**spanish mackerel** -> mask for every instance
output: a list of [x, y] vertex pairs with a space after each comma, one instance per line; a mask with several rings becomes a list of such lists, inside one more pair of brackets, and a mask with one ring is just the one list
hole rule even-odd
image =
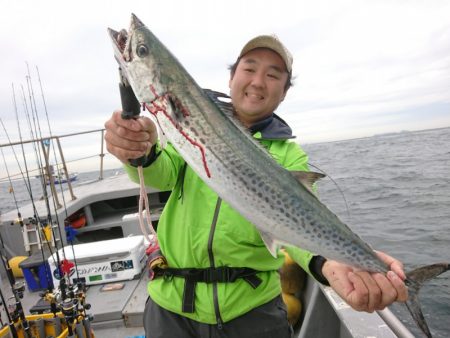
[[[332, 212], [304, 185], [298, 180], [297, 175], [282, 168], [236, 119], [230, 116], [230, 107], [198, 86], [194, 80], [172, 54], [136, 16], [132, 15], [130, 30], [119, 32], [109, 29], [116, 58], [137, 99], [155, 118], [164, 135], [196, 173], [224, 200], [256, 226], [269, 250], [275, 255], [277, 246], [281, 244], [297, 246], [330, 259], [337, 260], [357, 268], [373, 272], [386, 273], [389, 268], [370, 247]], [[423, 282], [449, 270], [449, 263], [440, 263], [417, 269], [407, 274], [406, 282], [409, 287], [409, 298], [407, 306], [415, 321], [427, 336], [431, 335], [418, 303], [417, 294]]]

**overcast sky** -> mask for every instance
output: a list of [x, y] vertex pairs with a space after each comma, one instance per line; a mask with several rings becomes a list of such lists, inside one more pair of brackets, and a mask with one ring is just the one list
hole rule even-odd
[[[18, 139], [12, 94], [12, 83], [15, 88], [19, 117], [25, 139], [29, 135], [23, 109], [22, 87], [27, 91], [27, 62], [29, 66], [39, 115], [45, 116], [36, 70], [38, 66], [53, 135], [100, 128], [119, 103], [117, 66], [106, 28], [128, 28], [131, 13], [135, 13], [177, 57], [202, 87], [228, 92], [228, 65], [234, 62], [242, 46], [255, 35], [276, 33], [294, 55], [295, 84], [278, 110], [279, 114], [288, 121], [301, 143], [346, 139], [402, 130], [415, 130], [450, 126], [450, 1], [441, 0], [313, 1], [300, 0], [210, 1], [155, 0], [135, 1], [2, 1], [0, 16], [0, 44], [2, 52], [0, 66], [0, 116], [14, 141]], [[5, 132], [0, 126], [0, 143], [6, 142]], [[43, 122], [43, 135], [48, 134], [47, 124]]]

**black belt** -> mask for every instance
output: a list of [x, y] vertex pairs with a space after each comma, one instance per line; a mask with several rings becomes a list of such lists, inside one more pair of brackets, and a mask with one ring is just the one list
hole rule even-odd
[[161, 276], [165, 278], [181, 277], [185, 279], [185, 283], [183, 297], [182, 311], [188, 313], [194, 313], [195, 289], [197, 282], [213, 283], [235, 282], [238, 278], [242, 278], [254, 288], [256, 288], [261, 284], [262, 280], [256, 275], [259, 271], [248, 268], [240, 268], [228, 267], [224, 267], [199, 269], [191, 268], [178, 269], [174, 268], [166, 268], [162, 269], [158, 268], [154, 269], [155, 277]]

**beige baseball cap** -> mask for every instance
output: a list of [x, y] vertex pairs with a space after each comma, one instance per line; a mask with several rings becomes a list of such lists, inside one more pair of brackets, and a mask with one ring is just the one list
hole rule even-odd
[[292, 73], [292, 68], [293, 58], [291, 54], [287, 49], [281, 42], [276, 35], [260, 35], [250, 40], [243, 48], [239, 56], [241, 57], [250, 51], [257, 48], [267, 48], [272, 50], [279, 54], [286, 66], [288, 73]]

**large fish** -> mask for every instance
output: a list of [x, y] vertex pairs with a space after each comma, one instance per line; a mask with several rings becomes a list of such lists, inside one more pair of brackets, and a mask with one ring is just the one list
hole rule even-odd
[[[132, 15], [130, 30], [119, 32], [109, 29], [116, 58], [123, 74], [131, 86], [138, 101], [153, 114], [165, 136], [183, 157], [189, 165], [217, 194], [256, 226], [270, 251], [274, 254], [278, 244], [290, 244], [367, 271], [386, 273], [388, 268], [372, 249], [332, 212], [307, 188], [298, 179], [297, 175], [282, 168], [232, 115], [232, 106], [199, 87], [194, 80], [172, 54], [136, 16]], [[431, 335], [419, 306], [417, 294], [422, 283], [449, 269], [449, 264], [441, 263], [418, 269], [408, 274], [406, 283], [409, 287], [409, 298], [407, 305], [416, 322], [427, 336]]]

